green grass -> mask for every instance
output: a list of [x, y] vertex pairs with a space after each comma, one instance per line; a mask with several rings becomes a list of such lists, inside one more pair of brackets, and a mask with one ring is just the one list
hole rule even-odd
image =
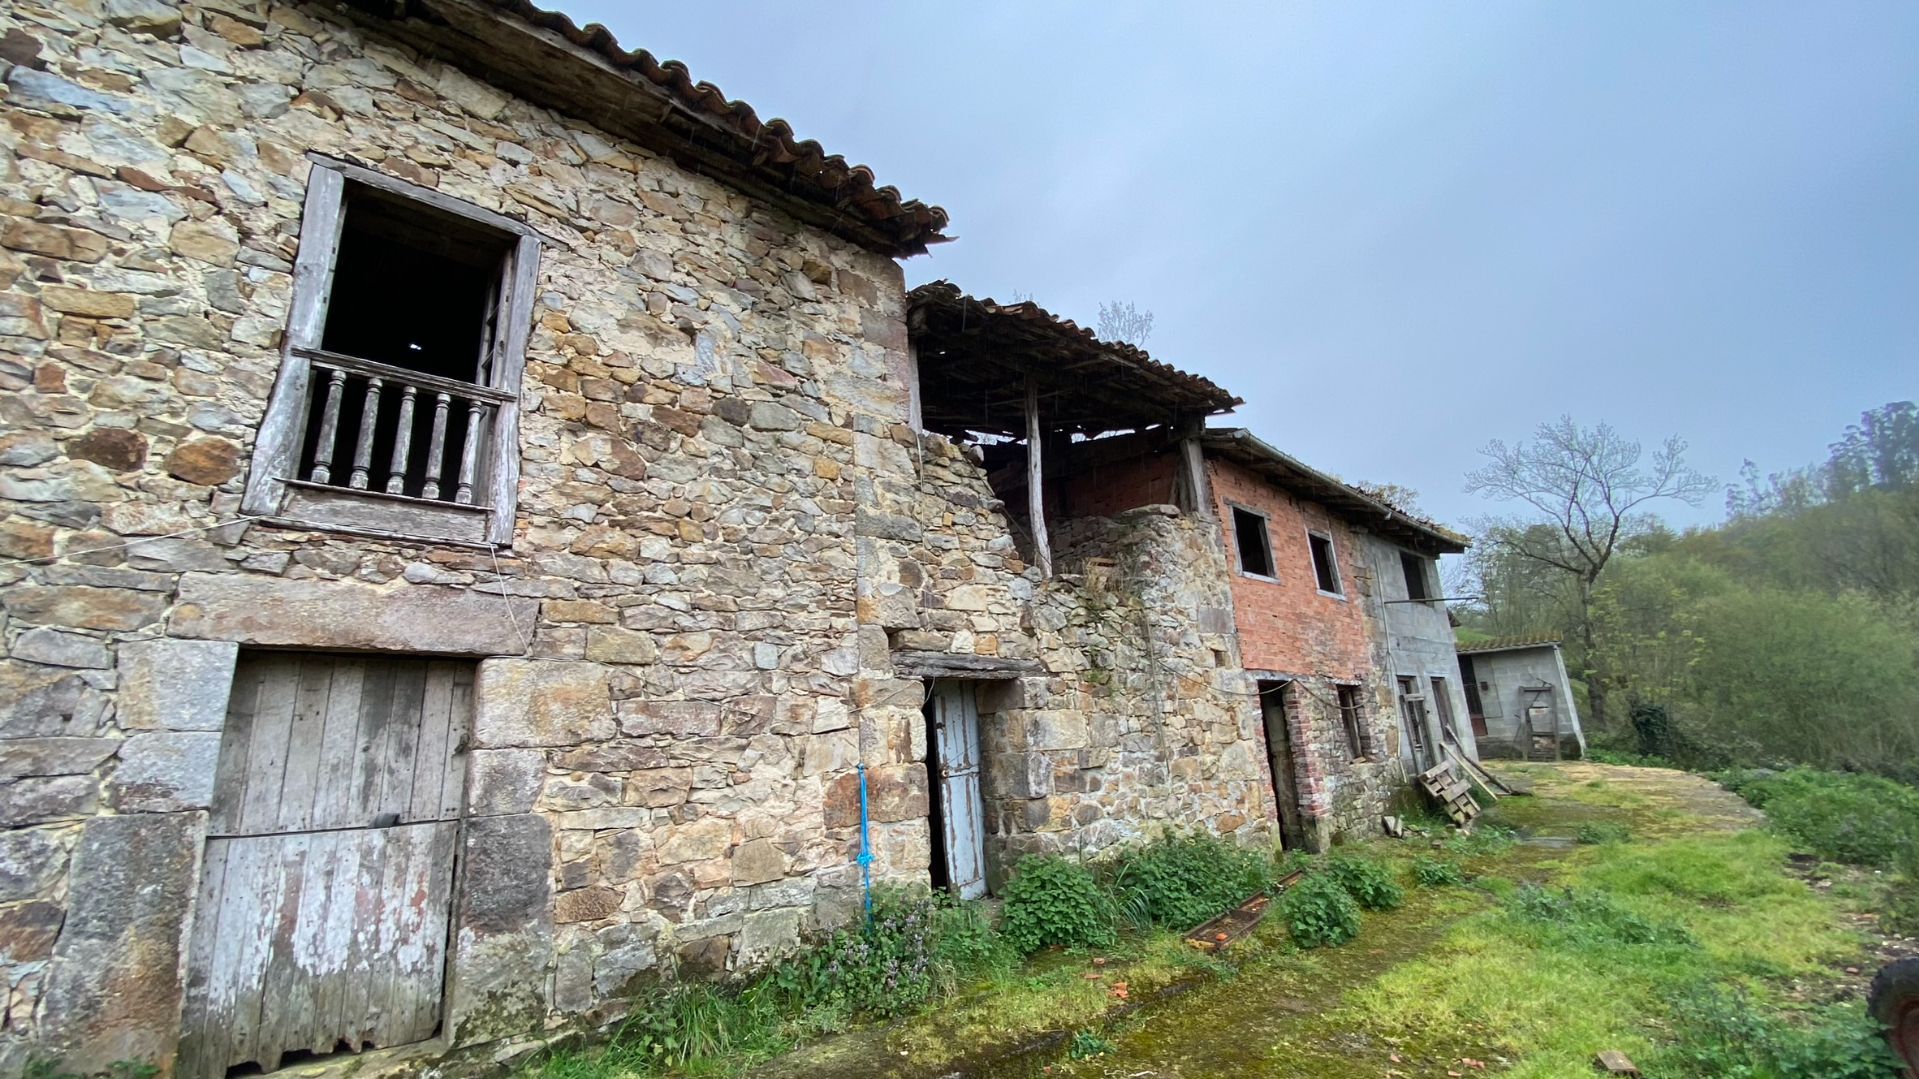
[[1636, 1057], [1653, 1054], [1671, 1023], [1671, 1002], [1707, 984], [1747, 985], [1760, 1006], [1775, 1010], [1783, 1003], [1771, 983], [1792, 976], [1814, 975], [1859, 952], [1860, 942], [1840, 925], [1834, 906], [1782, 871], [1787, 846], [1776, 837], [1751, 831], [1697, 836], [1648, 844], [1606, 844], [1586, 849], [1570, 861], [1557, 882], [1571, 890], [1572, 900], [1533, 901], [1545, 909], [1528, 912], [1525, 889], [1495, 907], [1462, 919], [1435, 952], [1391, 970], [1334, 1016], [1357, 1027], [1413, 1039], [1426, 1031], [1478, 1032], [1490, 1051], [1515, 1061], [1510, 1076], [1543, 1078], [1588, 1073], [1591, 1059], [1601, 1049], [1618, 1048]]

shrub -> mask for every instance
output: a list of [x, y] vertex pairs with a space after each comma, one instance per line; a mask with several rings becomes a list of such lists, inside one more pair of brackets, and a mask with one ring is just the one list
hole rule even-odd
[[1413, 878], [1420, 886], [1430, 888], [1462, 885], [1466, 883], [1464, 872], [1456, 862], [1426, 857], [1422, 857], [1415, 860], [1412, 867]]
[[1012, 962], [1006, 946], [994, 932], [979, 904], [959, 902], [948, 897], [883, 888], [875, 890], [870, 918], [836, 932], [820, 944], [784, 961], [746, 992], [767, 996], [788, 1010], [826, 1007], [874, 1017], [897, 1016], [918, 1006], [965, 974]]
[[676, 1067], [698, 1060], [708, 1060], [757, 1046], [777, 1051], [781, 1017], [771, 1001], [760, 995], [734, 995], [712, 984], [693, 984], [672, 989], [650, 999], [625, 1019], [608, 1050], [637, 1064], [650, 1064], [656, 1067]]
[[1597, 845], [1616, 842], [1624, 842], [1630, 839], [1630, 831], [1626, 826], [1611, 822], [1589, 822], [1580, 826], [1575, 833], [1575, 842], [1585, 845]]
[[1876, 776], [1828, 772], [1796, 767], [1782, 772], [1761, 770], [1726, 773], [1719, 777], [1722, 783], [1765, 812], [1774, 828], [1826, 860], [1876, 867], [1891, 866], [1919, 842], [1919, 789]]
[[1403, 889], [1397, 884], [1389, 870], [1379, 862], [1359, 856], [1343, 855], [1330, 860], [1326, 869], [1365, 910], [1390, 910], [1399, 906], [1404, 898]]
[[1113, 906], [1090, 872], [1077, 863], [1055, 856], [1028, 856], [1020, 861], [1003, 899], [1001, 933], [1021, 953], [1030, 953], [1051, 945], [1091, 948], [1108, 947], [1116, 941]]
[[1874, 1024], [1857, 1003], [1827, 1007], [1813, 1013], [1805, 1023], [1793, 1024], [1753, 1004], [1744, 994], [1706, 987], [1693, 989], [1672, 999], [1674, 1041], [1658, 1050], [1649, 1063], [1648, 1074], [1683, 1075], [1700, 1079], [1767, 1079], [1802, 1076], [1823, 1079], [1897, 1079], [1903, 1072]]
[[1284, 894], [1280, 902], [1280, 909], [1295, 942], [1303, 948], [1342, 945], [1357, 935], [1360, 924], [1360, 907], [1333, 873], [1324, 870], [1311, 873]]
[[1270, 863], [1262, 854], [1239, 848], [1210, 835], [1185, 837], [1163, 836], [1146, 845], [1123, 854], [1113, 865], [1109, 885], [1119, 912], [1129, 921], [1142, 928], [1153, 925], [1183, 930], [1192, 928], [1220, 914], [1271, 885]]

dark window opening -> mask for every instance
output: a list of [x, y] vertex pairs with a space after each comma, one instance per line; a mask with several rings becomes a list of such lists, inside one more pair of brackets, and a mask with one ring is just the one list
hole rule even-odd
[[1409, 552], [1401, 552], [1400, 556], [1405, 580], [1408, 599], [1422, 601], [1433, 599], [1429, 585], [1425, 559]]
[[1370, 740], [1366, 735], [1360, 687], [1351, 685], [1339, 685], [1335, 688], [1342, 727], [1345, 733], [1351, 755], [1356, 759], [1370, 754]]
[[1318, 587], [1320, 591], [1336, 595], [1341, 593], [1340, 578], [1335, 557], [1333, 542], [1329, 537], [1309, 532], [1309, 544]]
[[1256, 513], [1235, 507], [1232, 511], [1235, 539], [1241, 572], [1266, 577], [1275, 577], [1270, 541], [1266, 518]]
[[346, 184], [342, 230], [321, 344], [324, 350], [461, 381], [485, 383], [505, 264], [516, 238], [461, 217], [361, 185]]

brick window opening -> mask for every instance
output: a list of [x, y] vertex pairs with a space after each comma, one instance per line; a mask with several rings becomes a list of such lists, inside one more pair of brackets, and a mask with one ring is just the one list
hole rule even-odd
[[1332, 538], [1318, 533], [1309, 533], [1308, 538], [1318, 590], [1333, 595], [1343, 595]]
[[1260, 514], [1234, 507], [1232, 513], [1236, 547], [1241, 573], [1270, 578], [1275, 576], [1267, 519]]
[[285, 358], [260, 433], [244, 509], [249, 513], [277, 516], [317, 527], [479, 543], [510, 543], [519, 468], [518, 402], [539, 254], [539, 241], [523, 223], [351, 164], [317, 157], [309, 176]]
[[1433, 598], [1432, 592], [1429, 586], [1426, 560], [1410, 552], [1401, 552], [1400, 556], [1406, 587], [1408, 600], [1425, 601]]
[[1345, 734], [1351, 756], [1356, 759], [1369, 756], [1372, 748], [1365, 723], [1360, 687], [1352, 685], [1339, 685], [1335, 688], [1342, 727]]

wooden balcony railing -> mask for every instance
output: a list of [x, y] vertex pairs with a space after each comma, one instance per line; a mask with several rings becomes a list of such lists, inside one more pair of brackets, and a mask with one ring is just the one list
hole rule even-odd
[[476, 479], [497, 409], [514, 398], [505, 391], [330, 352], [303, 349], [298, 352], [313, 364], [306, 448], [297, 479], [318, 485], [473, 506]]

